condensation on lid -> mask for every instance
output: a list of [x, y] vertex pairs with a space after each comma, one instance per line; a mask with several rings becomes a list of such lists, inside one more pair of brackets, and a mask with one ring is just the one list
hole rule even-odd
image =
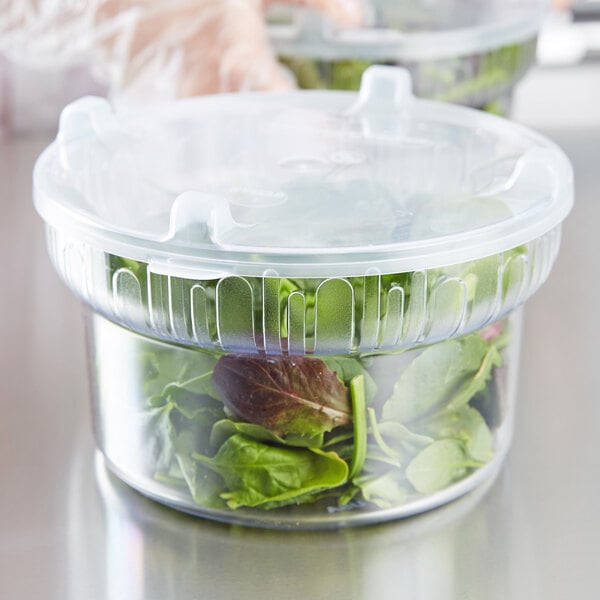
[[104, 251], [159, 265], [155, 268], [181, 276], [195, 277], [201, 272], [261, 275], [267, 271], [284, 276], [342, 276], [411, 271], [467, 261], [498, 253], [530, 241], [551, 230], [564, 219], [572, 204], [572, 172], [568, 159], [555, 145], [533, 132], [502, 119], [473, 110], [413, 98], [407, 71], [389, 67], [372, 67], [364, 74], [361, 92], [296, 92], [285, 94], [245, 94], [188, 99], [131, 113], [115, 114], [103, 98], [83, 98], [64, 109], [57, 138], [38, 160], [34, 175], [35, 206], [50, 226], [100, 247]]
[[340, 28], [320, 14], [310, 10], [278, 6], [270, 13], [269, 34], [278, 52], [283, 55], [311, 57], [325, 59], [359, 58], [371, 60], [426, 61], [477, 54], [534, 38], [549, 10], [549, 0], [370, 0], [367, 4], [367, 18], [362, 26], [354, 28]]

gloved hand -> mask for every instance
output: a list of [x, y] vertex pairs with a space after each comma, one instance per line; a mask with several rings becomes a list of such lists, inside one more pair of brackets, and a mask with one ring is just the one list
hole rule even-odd
[[57, 2], [53, 0], [0, 0], [0, 51], [9, 54], [12, 61], [20, 61], [36, 67], [65, 65], [87, 61], [108, 85], [111, 97], [122, 104], [132, 104], [166, 100], [179, 96], [246, 90], [279, 90], [291, 88], [295, 85], [291, 75], [278, 64], [272, 52], [266, 32], [264, 14], [269, 5], [276, 3], [306, 7], [321, 11], [343, 26], [358, 25], [363, 18], [363, 0], [94, 0]]
[[[131, 41], [129, 55], [122, 74], [123, 86], [131, 95], [137, 91], [143, 95], [149, 87], [163, 86], [172, 88], [169, 95], [183, 96], [244, 90], [283, 90], [292, 88], [295, 84], [290, 74], [280, 66], [273, 54], [266, 32], [264, 11], [278, 0], [195, 0], [173, 8], [170, 2], [142, 16], [136, 26]], [[358, 25], [363, 17], [362, 0], [279, 0], [279, 3], [307, 7], [322, 11], [342, 26]], [[123, 2], [115, 2], [122, 10]], [[172, 75], [168, 84], [166, 75]]]

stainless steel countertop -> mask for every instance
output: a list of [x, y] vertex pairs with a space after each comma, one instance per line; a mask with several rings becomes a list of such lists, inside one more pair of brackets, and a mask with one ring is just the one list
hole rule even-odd
[[[3, 257], [0, 298], [0, 598], [9, 600], [217, 600], [276, 599], [381, 600], [404, 598], [415, 600], [557, 600], [600, 597], [600, 373], [596, 335], [600, 334], [600, 293], [597, 252], [600, 247], [600, 101], [586, 127], [577, 103], [589, 106], [586, 77], [600, 77], [598, 66], [562, 85], [560, 72], [554, 74], [556, 101], [546, 95], [548, 72], [530, 76], [517, 97], [516, 116], [532, 123], [563, 146], [576, 166], [577, 204], [565, 227], [563, 248], [551, 278], [527, 307], [515, 439], [508, 459], [496, 482], [446, 507], [415, 518], [376, 526], [330, 532], [277, 532], [225, 526], [183, 515], [162, 507], [133, 492], [108, 473], [94, 453], [90, 422], [81, 307], [53, 272], [45, 250], [42, 225], [31, 205], [30, 168], [47, 139], [23, 138], [0, 142], [0, 253]], [[576, 125], [560, 110], [569, 95]], [[535, 110], [536, 102], [543, 103], [542, 113]]]

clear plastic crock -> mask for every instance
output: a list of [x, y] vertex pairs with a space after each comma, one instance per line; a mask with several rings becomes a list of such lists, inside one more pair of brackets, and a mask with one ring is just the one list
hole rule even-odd
[[514, 87], [535, 61], [538, 32], [548, 4], [545, 0], [411, 0], [372, 0], [366, 3], [371, 9], [365, 25], [357, 29], [340, 29], [320, 15], [303, 9], [277, 8], [270, 15], [270, 37], [281, 60], [294, 74], [300, 87], [306, 89], [358, 90], [363, 70], [374, 64], [401, 65], [411, 72], [416, 94], [424, 98], [458, 103], [503, 115], [509, 114]]
[[472, 109], [414, 99], [406, 70], [373, 66], [364, 76], [361, 92], [300, 92], [195, 98], [133, 113], [114, 114], [105, 100], [85, 98], [64, 109], [58, 138], [39, 158], [34, 175], [35, 206], [46, 221], [50, 254], [58, 273], [87, 306], [96, 440], [109, 468], [138, 491], [178, 509], [219, 520], [270, 527], [331, 527], [385, 520], [419, 513], [460, 496], [497, 471], [511, 443], [520, 330], [520, 306], [546, 280], [558, 252], [561, 224], [572, 204], [572, 175], [568, 160], [553, 143], [517, 125]]

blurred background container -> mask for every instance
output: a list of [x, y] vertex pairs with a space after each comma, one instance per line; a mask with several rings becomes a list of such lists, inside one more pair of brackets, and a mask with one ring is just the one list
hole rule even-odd
[[500, 114], [509, 113], [513, 88], [535, 61], [537, 35], [550, 6], [542, 0], [410, 0], [399, 2], [392, 0], [372, 0], [367, 22], [360, 28], [349, 29], [337, 27], [319, 15], [304, 10], [278, 9], [271, 15], [270, 35], [279, 57], [293, 72], [302, 88], [358, 90], [363, 71], [373, 63], [403, 65], [411, 71], [415, 93], [421, 97], [458, 103]]

